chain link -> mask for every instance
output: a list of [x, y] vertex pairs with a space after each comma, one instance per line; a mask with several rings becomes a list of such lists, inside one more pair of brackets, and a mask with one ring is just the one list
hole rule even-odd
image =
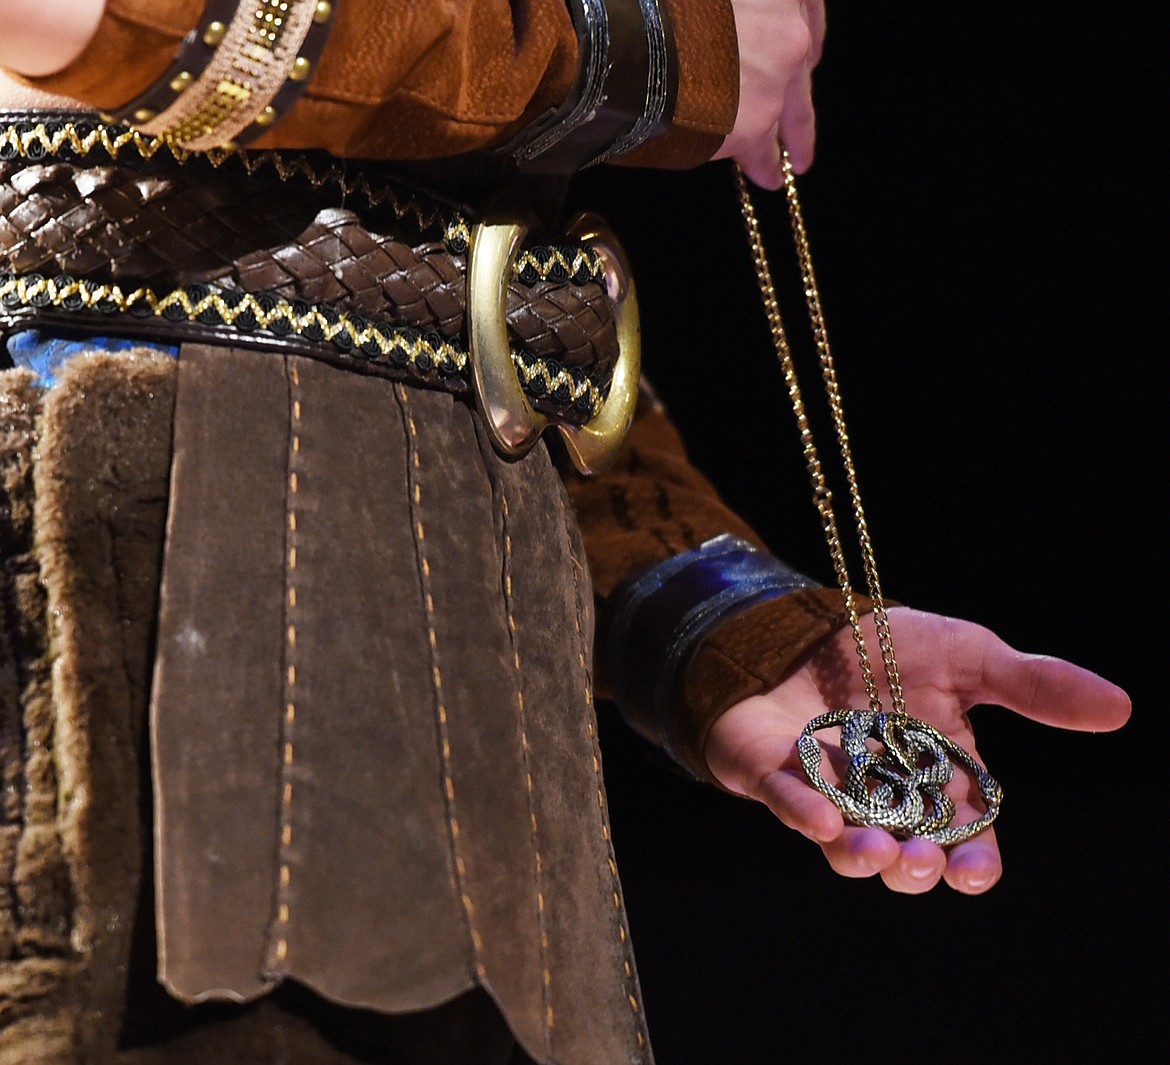
[[[832, 503], [832, 496], [815, 443], [782, 317], [755, 210], [742, 170], [736, 167], [736, 182], [753, 260], [773, 340], [796, 419], [814, 499], [853, 634], [856, 651], [871, 710], [878, 714], [884, 709], [857, 612], [854, 593]], [[833, 359], [827, 337], [807, 239], [788, 155], [784, 154], [785, 187], [809, 313], [833, 420], [849, 487], [853, 513], [858, 526], [867, 582], [878, 628], [878, 638], [896, 713], [906, 713], [889, 627], [860, 496]]]
[[[755, 270], [772, 337], [797, 423], [814, 500], [842, 595], [870, 708], [869, 712], [839, 709], [809, 721], [796, 746], [808, 780], [854, 823], [879, 826], [901, 835], [919, 835], [947, 847], [970, 838], [994, 822], [1002, 802], [1002, 790], [986, 770], [969, 754], [931, 726], [908, 716], [891, 633], [849, 438], [834, 359], [830, 347], [808, 240], [788, 152], [783, 150], [784, 187], [806, 304], [849, 497], [882, 663], [890, 695], [891, 711], [886, 714], [858, 615], [854, 593], [829, 489], [807, 414], [754, 207], [742, 171], [736, 166], [736, 183]], [[957, 764], [966, 770], [977, 783], [987, 810], [968, 824], [950, 826], [956, 808], [943, 790]], [[842, 747], [851, 760], [844, 791], [828, 783], [820, 773], [820, 749], [813, 735], [822, 728], [841, 727]], [[874, 755], [863, 742], [868, 737], [883, 743], [883, 753]], [[930, 768], [921, 769], [919, 759], [932, 759]], [[872, 792], [867, 781], [878, 782]]]

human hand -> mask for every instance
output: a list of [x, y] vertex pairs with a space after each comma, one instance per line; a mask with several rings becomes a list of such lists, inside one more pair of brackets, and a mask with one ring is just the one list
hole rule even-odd
[[6, 0], [4, 12], [4, 29], [0, 36], [0, 66], [29, 77], [36, 77], [56, 73], [79, 57], [94, 35], [105, 8], [105, 0]]
[[[927, 891], [943, 879], [954, 889], [971, 895], [989, 890], [1003, 871], [993, 828], [947, 851], [920, 837], [899, 841], [882, 829], [847, 825], [836, 807], [806, 782], [795, 748], [795, 740], [811, 718], [837, 708], [868, 706], [857, 663], [851, 631], [844, 629], [818, 644], [798, 669], [771, 691], [737, 703], [715, 722], [704, 749], [709, 768], [725, 788], [764, 803], [783, 823], [820, 844], [832, 868], [843, 876], [862, 877], [879, 873], [890, 890], [911, 894]], [[909, 714], [931, 724], [974, 754], [974, 737], [965, 711], [980, 703], [1000, 704], [1041, 723], [1084, 732], [1118, 729], [1129, 718], [1130, 700], [1122, 690], [1093, 673], [1059, 659], [1018, 653], [985, 628], [966, 622], [896, 607], [889, 612], [899, 657], [899, 671]], [[955, 824], [973, 820], [980, 812], [972, 802], [979, 788], [960, 771], [947, 789], [957, 806]], [[868, 648], [877, 647], [871, 618], [862, 619]]]
[[739, 47], [740, 75], [740, 99], [735, 126], [713, 158], [735, 158], [749, 179], [763, 188], [776, 189], [783, 183], [780, 145], [787, 147], [795, 172], [802, 173], [811, 165], [815, 140], [815, 120], [811, 89], [811, 71], [821, 57], [825, 28], [824, 0], [732, 0]]

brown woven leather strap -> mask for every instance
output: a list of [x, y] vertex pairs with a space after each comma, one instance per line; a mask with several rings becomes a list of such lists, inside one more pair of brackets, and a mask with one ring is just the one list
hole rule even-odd
[[[365, 316], [302, 300], [287, 300], [269, 293], [254, 294], [197, 283], [162, 292], [141, 285], [135, 288], [68, 277], [0, 272], [0, 338], [29, 330], [96, 337], [136, 338], [176, 345], [195, 342], [309, 357], [363, 374], [381, 376], [462, 396], [472, 394], [469, 350], [458, 338], [448, 341], [436, 332], [395, 325], [380, 316]], [[521, 387], [534, 407], [556, 421], [581, 426], [590, 423], [603, 406], [604, 382], [579, 367], [567, 369], [554, 359], [543, 359], [525, 350], [512, 350], [512, 363]]]
[[[336, 160], [271, 153], [192, 156], [129, 132], [75, 117], [0, 116], [0, 270], [151, 285], [168, 290], [198, 282], [328, 305], [339, 311], [381, 315], [397, 324], [456, 338], [464, 329], [466, 222], [454, 209], [427, 203], [414, 192], [398, 188], [382, 169], [356, 167], [359, 178], [347, 178]], [[530, 248], [509, 290], [508, 318], [516, 348], [607, 377], [618, 354], [612, 307], [588, 260], [578, 248]]]

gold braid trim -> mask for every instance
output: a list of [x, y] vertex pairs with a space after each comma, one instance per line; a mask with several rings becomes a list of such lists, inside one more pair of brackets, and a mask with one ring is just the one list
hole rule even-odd
[[[470, 244], [471, 228], [465, 216], [457, 210], [445, 215], [440, 207], [421, 200], [412, 193], [404, 197], [387, 182], [372, 182], [360, 169], [352, 174], [338, 164], [321, 164], [305, 155], [272, 150], [246, 151], [236, 147], [216, 148], [200, 152], [190, 151], [163, 137], [151, 136], [126, 127], [85, 123], [83, 128], [71, 120], [60, 124], [40, 122], [24, 130], [14, 122], [0, 128], [0, 162], [16, 157], [35, 162], [69, 152], [83, 159], [98, 151], [115, 161], [131, 147], [145, 161], [162, 152], [182, 166], [194, 159], [205, 160], [216, 169], [229, 160], [238, 162], [249, 176], [271, 169], [280, 181], [304, 180], [314, 188], [336, 187], [344, 196], [360, 196], [372, 207], [388, 207], [400, 221], [412, 218], [419, 231], [441, 230], [442, 241], [455, 254], [463, 254]], [[552, 246], [537, 250], [526, 249], [517, 257], [512, 276], [526, 285], [548, 280], [555, 269], [564, 272], [564, 278], [578, 284], [588, 281], [605, 284], [605, 267], [599, 254], [590, 247]]]
[[562, 271], [562, 279], [572, 279], [579, 284], [583, 278], [602, 285], [606, 284], [604, 264], [599, 254], [592, 248], [566, 246], [562, 247], [551, 246], [538, 251], [526, 248], [517, 257], [513, 267], [513, 277], [525, 284], [533, 284], [537, 279], [547, 281], [554, 271]]
[[282, 183], [301, 178], [315, 189], [335, 187], [345, 196], [361, 196], [373, 207], [389, 207], [400, 221], [412, 217], [420, 230], [443, 230], [445, 243], [451, 236], [470, 231], [462, 214], [454, 211], [449, 219], [437, 206], [421, 201], [413, 194], [403, 197], [387, 182], [373, 182], [360, 170], [351, 175], [340, 165], [327, 163], [323, 165], [305, 155], [272, 150], [246, 151], [236, 147], [217, 148], [201, 152], [190, 151], [162, 137], [151, 136], [126, 127], [84, 123], [82, 128], [72, 120], [61, 124], [40, 122], [25, 130], [13, 122], [0, 129], [0, 160], [17, 157], [34, 162], [68, 152], [85, 159], [95, 152], [102, 152], [115, 162], [130, 148], [142, 159], [149, 160], [162, 153], [181, 165], [201, 159], [217, 169], [229, 160], [238, 163], [250, 177], [270, 169]]
[[[407, 363], [420, 374], [438, 368], [449, 374], [467, 374], [468, 354], [462, 347], [443, 338], [436, 343], [415, 329], [376, 324], [344, 311], [328, 311], [303, 303], [297, 306], [283, 298], [240, 293], [229, 300], [222, 293], [198, 284], [160, 294], [145, 285], [126, 292], [121, 286], [75, 279], [0, 274], [0, 309], [51, 307], [69, 312], [94, 311], [104, 315], [115, 311], [143, 317], [152, 316], [172, 322], [187, 322], [211, 326], [226, 325], [250, 333], [261, 329], [281, 338], [291, 333], [311, 341], [330, 343], [341, 352], [358, 351], [367, 358], [382, 357], [400, 365]], [[515, 349], [510, 353], [521, 383], [537, 396], [552, 395], [558, 402], [588, 404], [588, 418], [595, 417], [604, 399], [601, 389], [585, 374], [573, 374], [553, 362]]]

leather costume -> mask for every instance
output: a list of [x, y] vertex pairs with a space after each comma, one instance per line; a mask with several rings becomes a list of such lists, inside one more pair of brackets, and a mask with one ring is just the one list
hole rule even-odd
[[[0, 390], [0, 541], [5, 561], [0, 742], [7, 801], [0, 824], [0, 1061], [268, 1061], [283, 1023], [306, 1063], [375, 1060], [295, 1032], [277, 987], [292, 980], [345, 1007], [387, 1014], [429, 1009], [475, 987], [487, 990], [530, 1058], [567, 1065], [652, 1060], [609, 834], [591, 701], [593, 609], [628, 575], [727, 531], [755, 540], [690, 466], [663, 412], [647, 400], [612, 471], [594, 481], [560, 474], [543, 445], [515, 463], [497, 456], [472, 409], [431, 363], [411, 383], [351, 354], [230, 336], [227, 313], [190, 312], [210, 333], [175, 334], [180, 358], [161, 353], [126, 311], [103, 330], [145, 340], [131, 355], [94, 353], [70, 363], [50, 390], [21, 370], [5, 372]], [[576, 56], [562, 2], [350, 4], [304, 101], [256, 147], [284, 149], [271, 171], [242, 173], [100, 146], [35, 157], [36, 132], [0, 163], [0, 261], [14, 317], [48, 293], [55, 328], [96, 330], [75, 304], [86, 278], [184, 295], [199, 309], [210, 291], [277, 299], [368, 325], [377, 316], [441, 345], [462, 333], [459, 245], [412, 213], [290, 167], [288, 149], [381, 159], [453, 154], [496, 142], [564, 95]], [[775, 682], [802, 651], [841, 622], [830, 595], [813, 589], [754, 607], [708, 636], [686, 675], [682, 760], [702, 776], [705, 731], [726, 706]], [[734, 33], [727, 5], [670, 0], [682, 71], [674, 130], [635, 153], [636, 162], [688, 166], [710, 155], [734, 116]], [[198, 3], [112, 0], [95, 42], [79, 62], [43, 85], [104, 108], [137, 93], [198, 15]], [[602, 308], [582, 335], [596, 284], [586, 274], [513, 282], [509, 324], [535, 354], [574, 368], [572, 350], [601, 373], [612, 359], [612, 325]], [[183, 1001], [261, 999], [246, 1015], [203, 1013], [152, 1029], [139, 977], [157, 946], [162, 980]], [[453, 75], [465, 63], [489, 67], [505, 25], [517, 60], [472, 98]], [[22, 116], [53, 131], [90, 129], [72, 116]], [[374, 12], [384, 20], [376, 52], [366, 28]], [[146, 929], [154, 883], [158, 945]], [[369, 163], [365, 191], [380, 187], [382, 168]], [[330, 161], [310, 155], [307, 170], [320, 177]]]

